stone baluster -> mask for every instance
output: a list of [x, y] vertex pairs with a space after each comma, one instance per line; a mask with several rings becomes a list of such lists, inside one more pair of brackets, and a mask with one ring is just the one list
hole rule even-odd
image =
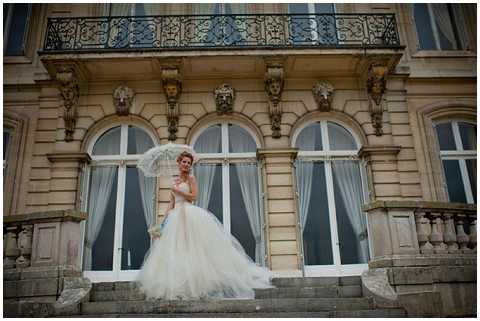
[[452, 213], [444, 213], [443, 218], [444, 216], [445, 223], [444, 240], [448, 247], [448, 253], [460, 253], [457, 241], [457, 236], [455, 230], [454, 214]]
[[10, 269], [15, 268], [15, 262], [16, 258], [20, 255], [20, 250], [18, 249], [17, 242], [17, 236], [16, 234], [17, 230], [17, 226], [10, 226], [6, 228], [5, 250], [4, 255], [5, 255], [4, 262], [4, 269]]
[[476, 253], [477, 240], [476, 221], [476, 216], [475, 216], [471, 218], [473, 219], [470, 225], [469, 242], [470, 248], [471, 248], [473, 253]]
[[425, 216], [426, 214], [422, 212], [415, 212], [416, 219], [416, 223], [417, 235], [420, 250], [422, 254], [429, 254], [433, 253], [433, 246], [430, 242], [431, 229], [430, 220]]
[[431, 213], [432, 217], [432, 231], [430, 239], [434, 247], [434, 253], [439, 254], [443, 254], [448, 252], [447, 250], [447, 246], [444, 242], [444, 224], [440, 214], [438, 213]]
[[472, 252], [468, 248], [469, 237], [465, 232], [463, 224], [464, 222], [465, 216], [464, 214], [460, 214], [456, 216], [458, 217], [457, 221], [457, 239], [458, 243], [460, 246], [460, 251], [463, 253], [467, 253]]
[[17, 258], [16, 262], [16, 266], [23, 268], [30, 266], [30, 260], [32, 249], [32, 243], [33, 225], [22, 225], [22, 230], [18, 236], [18, 246], [21, 255]]

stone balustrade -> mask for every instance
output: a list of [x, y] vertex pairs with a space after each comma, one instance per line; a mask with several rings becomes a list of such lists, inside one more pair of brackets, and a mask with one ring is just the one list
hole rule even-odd
[[33, 213], [21, 215], [4, 216], [4, 269], [14, 269], [41, 266], [51, 266], [66, 265], [73, 266], [80, 270], [80, 251], [81, 239], [80, 222], [86, 219], [86, 213], [72, 210], [54, 211]]
[[369, 238], [372, 250], [372, 259], [408, 254], [413, 255], [422, 254], [426, 255], [445, 254], [475, 254], [477, 245], [476, 236], [476, 205], [455, 203], [413, 201], [377, 201], [367, 205], [362, 209], [368, 214]]

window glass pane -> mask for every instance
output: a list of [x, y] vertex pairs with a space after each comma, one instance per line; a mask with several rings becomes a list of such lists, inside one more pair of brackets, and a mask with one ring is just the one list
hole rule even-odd
[[3, 4], [3, 15], [4, 19], [3, 23], [4, 31], [5, 33], [6, 24], [8, 16], [9, 10], [11, 5], [9, 4]]
[[471, 187], [474, 201], [475, 205], [477, 203], [476, 198], [476, 184], [477, 180], [476, 169], [476, 159], [467, 159], [466, 162], [467, 169], [469, 177]]
[[95, 144], [93, 150], [92, 155], [120, 155], [120, 137], [121, 127], [119, 126], [111, 129], [102, 134]]
[[363, 195], [361, 178], [359, 165], [357, 161], [334, 161], [332, 165], [334, 189], [335, 207], [337, 222], [341, 261], [342, 264], [352, 264], [367, 263], [369, 258], [368, 249], [368, 241], [365, 215], [362, 211], [363, 200], [362, 195]]
[[[253, 211], [250, 214], [254, 220], [253, 224], [262, 224], [261, 220], [257, 220], [257, 214], [260, 214], [258, 194], [258, 171], [256, 165], [233, 164], [229, 166], [230, 178], [231, 234], [236, 238], [253, 261], [256, 261], [256, 243], [250, 222], [248, 210]], [[262, 260], [260, 256], [259, 261]]]
[[[214, 214], [221, 223], [223, 223], [223, 195], [222, 172], [222, 164], [195, 164], [195, 173], [198, 183], [198, 195], [196, 205], [207, 209]], [[203, 205], [208, 203], [208, 206]]]
[[132, 13], [132, 4], [126, 3], [111, 3], [110, 6], [110, 16], [130, 16]]
[[[91, 271], [111, 271], [113, 267], [113, 253], [115, 225], [116, 206], [117, 194], [117, 168], [115, 168], [112, 184], [110, 189], [110, 193], [104, 191], [104, 193], [108, 193], [108, 200], [106, 200], [104, 216], [103, 220], [99, 220], [101, 225], [97, 238], [93, 242], [92, 250]], [[98, 195], [100, 188], [98, 187], [94, 188], [92, 185], [96, 182], [102, 181], [101, 176], [105, 174], [105, 167], [93, 167], [92, 170], [90, 184], [89, 207], [93, 206], [91, 202], [94, 202], [93, 198], [97, 199], [95, 207], [100, 210], [104, 207], [98, 202], [103, 202], [107, 195]], [[84, 249], [84, 256], [83, 260], [85, 265], [87, 260], [85, 257], [86, 253]], [[88, 236], [89, 232], [87, 227], [86, 232]], [[96, 228], [92, 227], [93, 232]], [[111, 168], [111, 166], [107, 166], [107, 168]], [[89, 213], [90, 215], [94, 215], [93, 213]], [[96, 175], [98, 178], [94, 179]]]
[[7, 159], [7, 155], [8, 147], [10, 142], [11, 136], [9, 132], [5, 131], [3, 133], [3, 160], [5, 161]]
[[154, 146], [152, 139], [150, 137], [146, 132], [139, 128], [129, 125], [128, 130], [128, 139], [127, 154], [142, 154], [146, 152], [146, 151]]
[[321, 132], [320, 122], [316, 122], [309, 125], [301, 131], [294, 145], [302, 151], [313, 151], [317, 150], [318, 151], [323, 150]]
[[464, 186], [458, 160], [443, 160], [443, 165], [447, 182], [448, 193], [450, 202], [466, 203], [466, 198]]
[[435, 21], [440, 42], [441, 50], [449, 50], [456, 49], [456, 36], [453, 29], [451, 21], [451, 16], [449, 10], [448, 5], [444, 3], [442, 4], [430, 4]]
[[196, 140], [195, 144], [194, 149], [197, 153], [222, 153], [221, 146], [221, 125], [217, 124], [209, 127], [201, 133], [200, 137]]
[[333, 258], [331, 238], [329, 215], [324, 162], [315, 162], [313, 169], [312, 187], [308, 214], [303, 233], [304, 259], [306, 265], [329, 265], [333, 264]]
[[334, 13], [334, 5], [329, 3], [315, 3], [315, 12], [318, 13]]
[[420, 45], [420, 49], [427, 50], [436, 50], [436, 47], [429, 15], [427, 4], [414, 4], [414, 17], [417, 33], [419, 40]]
[[[153, 204], [153, 190], [143, 187], [143, 194], [140, 185], [138, 171], [135, 166], [127, 166], [126, 177], [123, 228], [122, 239], [121, 270], [136, 270], [140, 269], [147, 251], [150, 246], [150, 238], [147, 231], [147, 224], [145, 216], [145, 210], [150, 212], [153, 216], [152, 209], [145, 209], [145, 205]], [[145, 202], [142, 198], [145, 197]]]
[[309, 13], [308, 6], [308, 4], [306, 3], [292, 3], [290, 4], [289, 5], [289, 13], [294, 14], [302, 14]]
[[254, 140], [248, 131], [241, 127], [233, 124], [229, 124], [228, 128], [229, 142], [229, 152], [233, 153], [237, 153], [256, 152], [257, 146]]
[[332, 122], [328, 122], [328, 131], [330, 146], [330, 150], [356, 150], [357, 146], [355, 141], [351, 133], [341, 126]]
[[6, 55], [24, 55], [24, 44], [28, 23], [28, 18], [31, 4], [23, 3], [25, 4], [14, 4], [12, 17], [10, 21], [10, 26], [7, 43]]
[[476, 125], [468, 123], [463, 122], [459, 122], [458, 124], [461, 138], [464, 151], [465, 150], [476, 150], [477, 143], [476, 142]]
[[437, 137], [440, 148], [440, 150], [455, 150], [457, 149], [455, 144], [452, 127], [451, 123], [443, 123], [439, 124], [436, 124], [435, 129], [436, 129]]

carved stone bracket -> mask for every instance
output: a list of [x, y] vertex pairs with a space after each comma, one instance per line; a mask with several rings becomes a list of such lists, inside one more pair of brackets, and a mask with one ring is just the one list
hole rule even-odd
[[77, 110], [79, 98], [79, 85], [78, 74], [73, 66], [66, 65], [64, 66], [59, 66], [57, 70], [56, 77], [59, 84], [59, 89], [62, 97], [64, 101], [64, 116], [63, 116], [65, 124], [65, 141], [69, 142], [73, 140], [73, 135], [75, 128], [76, 122], [78, 115]]
[[383, 94], [385, 93], [386, 87], [386, 80], [388, 72], [388, 67], [386, 63], [380, 62], [373, 62], [369, 67], [367, 73], [367, 77], [366, 84], [369, 102], [369, 110], [371, 115], [372, 121], [372, 125], [375, 130], [375, 134], [380, 137], [383, 133], [382, 126], [383, 128], [382, 120], [383, 116], [384, 104]]
[[270, 102], [269, 106], [269, 110], [270, 118], [272, 123], [271, 127], [272, 131], [272, 138], [281, 138], [281, 120], [282, 116], [281, 95], [283, 91], [284, 83], [284, 73], [283, 66], [279, 64], [274, 65], [267, 65], [267, 70], [265, 76], [265, 89], [269, 97]]
[[333, 98], [334, 87], [328, 82], [324, 81], [319, 81], [313, 86], [312, 91], [314, 98], [317, 103], [318, 109], [321, 111], [327, 112], [330, 111], [331, 107], [331, 103]]
[[135, 95], [134, 91], [130, 88], [124, 85], [119, 85], [115, 90], [113, 94], [113, 102], [116, 109], [116, 111], [117, 115], [122, 116], [126, 116], [129, 114], [133, 101], [133, 99]]
[[216, 110], [218, 115], [231, 114], [233, 111], [233, 102], [235, 98], [235, 93], [233, 88], [225, 83], [220, 85], [214, 90], [214, 94], [216, 106]]
[[169, 141], [175, 141], [177, 137], [176, 134], [178, 130], [179, 114], [179, 109], [178, 100], [182, 91], [182, 83], [179, 71], [179, 69], [175, 67], [162, 68], [162, 83], [163, 87], [167, 100], [167, 117], [169, 136]]

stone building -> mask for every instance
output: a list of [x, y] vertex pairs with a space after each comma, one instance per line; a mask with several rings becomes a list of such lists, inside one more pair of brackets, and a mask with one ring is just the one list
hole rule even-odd
[[[26, 301], [60, 302], [67, 291], [82, 292], [65, 278], [73, 276], [96, 283], [133, 280], [151, 243], [146, 227], [161, 219], [168, 203], [169, 181], [144, 177], [135, 167], [140, 155], [153, 146], [171, 141], [193, 146], [200, 156], [194, 170], [200, 186], [198, 205], [209, 209], [240, 242], [254, 261], [271, 269], [280, 277], [333, 277], [362, 275], [363, 290], [383, 302], [398, 302], [413, 314], [471, 315], [476, 313], [476, 4], [231, 4], [56, 4], [4, 4], [3, 116], [4, 168], [4, 298], [20, 315]], [[414, 302], [429, 302], [419, 309]]]

